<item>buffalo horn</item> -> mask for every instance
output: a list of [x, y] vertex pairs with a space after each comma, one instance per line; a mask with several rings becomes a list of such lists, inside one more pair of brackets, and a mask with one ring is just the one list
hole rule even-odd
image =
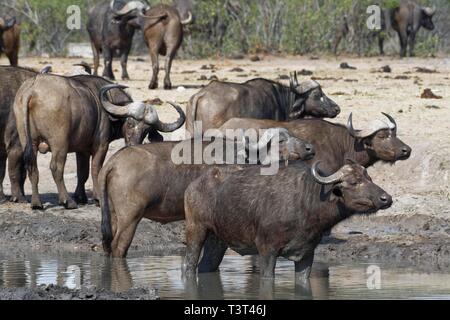
[[127, 117], [129, 114], [129, 110], [128, 106], [119, 106], [115, 105], [108, 101], [106, 97], [106, 93], [111, 90], [114, 89], [127, 89], [128, 87], [121, 85], [114, 84], [110, 84], [105, 86], [101, 88], [99, 94], [102, 105], [108, 113], [118, 117]]
[[383, 115], [388, 118], [390, 122], [391, 122], [395, 129], [393, 130], [396, 131], [397, 129], [397, 124], [394, 118], [388, 114], [383, 112], [382, 113]]
[[149, 8], [149, 6], [145, 4], [140, 1], [133, 1], [129, 2], [120, 10], [115, 10], [114, 8], [116, 0], [112, 0], [110, 6], [115, 15], [120, 16], [126, 15], [127, 14], [136, 9], [138, 9], [140, 12]]
[[186, 20], [182, 20], [181, 23], [182, 25], [186, 25], [191, 24], [193, 20], [193, 16], [191, 12], [192, 11], [188, 11], [188, 18]]
[[342, 169], [338, 171], [332, 175], [327, 177], [322, 177], [318, 172], [318, 167], [320, 163], [320, 161], [318, 161], [313, 164], [311, 171], [312, 175], [316, 182], [317, 182], [324, 185], [328, 185], [336, 183], [342, 181], [342, 179], [344, 175], [342, 171]]
[[75, 64], [72, 66], [78, 66], [83, 67], [85, 72], [91, 75], [92, 74], [92, 70], [91, 66], [87, 63], [86, 62], [83, 62]]
[[175, 108], [178, 113], [180, 116], [176, 122], [170, 123], [169, 124], [161, 122], [158, 118], [156, 122], [157, 123], [150, 123], [145, 120], [147, 119], [144, 119], [145, 123], [151, 125], [155, 125], [156, 129], [161, 132], [172, 132], [180, 128], [185, 122], [186, 117], [184, 112], [181, 107], [175, 104], [176, 103], [169, 102], [170, 105]]
[[320, 84], [317, 82], [313, 80], [311, 80], [303, 82], [299, 85], [297, 81], [296, 82], [296, 91], [300, 94], [305, 94], [315, 89], [320, 87]]
[[436, 9], [435, 7], [431, 8], [430, 7], [427, 7], [423, 8], [424, 12], [430, 17], [431, 17], [436, 13]]

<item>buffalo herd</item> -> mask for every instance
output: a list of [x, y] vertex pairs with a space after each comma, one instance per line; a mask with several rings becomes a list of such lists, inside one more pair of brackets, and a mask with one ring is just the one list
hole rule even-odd
[[[88, 202], [85, 186], [91, 172], [93, 184], [92, 200], [101, 207], [101, 230], [104, 253], [115, 258], [125, 258], [139, 223], [144, 218], [163, 223], [186, 220], [186, 256], [182, 267], [186, 276], [193, 278], [197, 272], [213, 272], [217, 270], [228, 247], [242, 255], [259, 255], [261, 278], [273, 278], [278, 256], [295, 262], [296, 279], [306, 281], [310, 275], [315, 249], [326, 232], [341, 221], [355, 215], [366, 215], [390, 208], [393, 198], [370, 178], [366, 169], [378, 162], [395, 163], [409, 158], [413, 150], [398, 137], [398, 126], [394, 118], [386, 113], [361, 128], [350, 113], [346, 125], [327, 121], [341, 113], [341, 108], [327, 96], [319, 83], [312, 80], [298, 82], [297, 73], [292, 73], [288, 85], [260, 78], [241, 83], [213, 81], [190, 98], [185, 112], [176, 103], [170, 103], [179, 116], [174, 123], [161, 122], [155, 107], [144, 101], [135, 101], [123, 85], [113, 83], [112, 58], [117, 55], [121, 57], [123, 79], [128, 79], [127, 62], [135, 29], [142, 30], [152, 58], [153, 75], [149, 88], [157, 88], [158, 54], [167, 55], [164, 89], [171, 89], [170, 72], [172, 61], [182, 41], [183, 25], [194, 22], [192, 11], [178, 12], [178, 6], [158, 5], [150, 7], [146, 1], [114, 1], [102, 2], [91, 10], [88, 26], [94, 52], [94, 75], [84, 63], [70, 75], [55, 75], [47, 67], [40, 71], [16, 66], [18, 45], [7, 42], [20, 32], [14, 19], [0, 19], [0, 49], [9, 55], [12, 66], [0, 66], [0, 201], [27, 202], [23, 187], [28, 173], [32, 188], [31, 209], [44, 210], [38, 188], [39, 177], [37, 155], [51, 152], [50, 169], [57, 188], [60, 205], [70, 210]], [[412, 50], [415, 31], [421, 25], [431, 27], [432, 10], [400, 7], [396, 15], [398, 25], [407, 29]], [[67, 191], [64, 180], [65, 163], [68, 153], [76, 153], [77, 185], [73, 198]], [[186, 124], [186, 140], [165, 142], [160, 133], [176, 131]], [[124, 138], [125, 146], [104, 163], [111, 141]], [[12, 190], [9, 198], [4, 194], [2, 185], [6, 172], [6, 161]], [[105, 61], [103, 77], [96, 76], [101, 52]], [[278, 170], [271, 174], [262, 174], [262, 169], [277, 165]], [[403, 25], [401, 17], [409, 14], [414, 18], [404, 18], [415, 27]]]

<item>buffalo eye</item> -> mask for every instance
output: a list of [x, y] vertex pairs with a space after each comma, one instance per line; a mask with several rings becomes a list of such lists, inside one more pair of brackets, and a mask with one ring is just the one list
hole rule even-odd
[[382, 139], [386, 139], [388, 136], [387, 134], [383, 132], [380, 132], [377, 134], [378, 138]]
[[344, 196], [343, 195], [342, 191], [339, 187], [335, 187], [332, 191], [332, 192], [335, 196], [340, 198]]

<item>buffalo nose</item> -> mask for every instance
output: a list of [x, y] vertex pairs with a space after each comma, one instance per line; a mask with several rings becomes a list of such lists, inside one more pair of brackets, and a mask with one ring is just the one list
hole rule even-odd
[[341, 111], [340, 107], [336, 105], [335, 108], [336, 114], [339, 115]]
[[391, 196], [387, 194], [384, 194], [380, 196], [380, 200], [383, 205], [383, 207], [386, 207], [391, 205], [392, 203], [392, 198]]
[[403, 155], [410, 155], [411, 153], [411, 148], [409, 147], [403, 147], [402, 150]]

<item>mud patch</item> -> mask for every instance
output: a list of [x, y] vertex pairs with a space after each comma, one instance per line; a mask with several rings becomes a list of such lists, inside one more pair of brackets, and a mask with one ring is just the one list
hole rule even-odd
[[0, 300], [158, 300], [159, 298], [155, 289], [132, 289], [127, 292], [119, 293], [115, 293], [104, 289], [90, 288], [86, 288], [79, 290], [68, 289], [68, 288], [51, 285], [44, 285], [33, 289], [27, 288], [0, 288]]

